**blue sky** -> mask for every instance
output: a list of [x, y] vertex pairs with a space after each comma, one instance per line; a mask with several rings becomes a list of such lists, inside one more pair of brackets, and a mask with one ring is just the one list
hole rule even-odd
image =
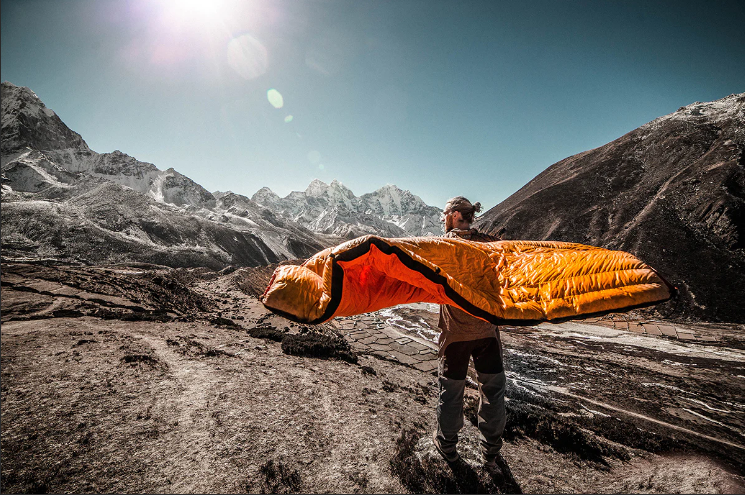
[[230, 0], [2, 0], [1, 9], [1, 79], [30, 88], [97, 152], [121, 151], [166, 170], [170, 166], [211, 190], [229, 190], [249, 196], [265, 185], [283, 196], [294, 190], [304, 190], [312, 179], [339, 180], [359, 196], [390, 183], [411, 191], [432, 205], [442, 206], [449, 197], [462, 194], [491, 208], [556, 161], [611, 141], [649, 121], [695, 101], [709, 101], [745, 91], [745, 4], [741, 1], [674, 2], [399, 0], [386, 1]]

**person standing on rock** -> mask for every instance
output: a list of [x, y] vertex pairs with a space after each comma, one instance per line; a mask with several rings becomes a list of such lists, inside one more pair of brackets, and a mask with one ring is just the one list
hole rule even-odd
[[[479, 388], [478, 426], [485, 468], [490, 469], [498, 468], [497, 462], [502, 462], [500, 452], [506, 419], [504, 397], [506, 381], [502, 358], [502, 347], [497, 326], [475, 317], [456, 307], [449, 305], [440, 305], [439, 365], [438, 369], [439, 391], [437, 410], [437, 429], [433, 435], [433, 443], [438, 452], [450, 463], [460, 460], [457, 450], [458, 434], [463, 425], [463, 402], [469, 359], [473, 357]], [[475, 214], [481, 210], [480, 202], [473, 204], [466, 198], [459, 196], [447, 201], [443, 214], [445, 237], [454, 237], [477, 242], [489, 242], [501, 240], [497, 237], [481, 233], [471, 227]]]

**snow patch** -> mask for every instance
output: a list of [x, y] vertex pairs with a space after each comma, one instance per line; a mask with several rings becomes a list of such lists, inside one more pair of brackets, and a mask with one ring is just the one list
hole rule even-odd
[[148, 191], [148, 195], [156, 201], [160, 203], [165, 203], [163, 192], [163, 184], [165, 180], [166, 176], [164, 173], [163, 175], [159, 175], [153, 180], [152, 187]]

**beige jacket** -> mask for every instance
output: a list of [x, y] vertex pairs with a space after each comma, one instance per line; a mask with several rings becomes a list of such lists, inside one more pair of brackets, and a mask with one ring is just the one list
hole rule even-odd
[[[499, 338], [499, 331], [497, 326], [484, 320], [477, 318], [454, 306], [448, 305], [440, 305], [440, 315], [438, 327], [442, 330], [438, 339], [439, 349], [439, 356], [443, 356], [445, 348], [452, 342], [469, 341], [492, 337]], [[452, 229], [443, 237], [460, 238], [476, 242], [491, 242], [500, 240], [499, 237], [481, 233], [474, 229], [463, 230], [457, 229]]]

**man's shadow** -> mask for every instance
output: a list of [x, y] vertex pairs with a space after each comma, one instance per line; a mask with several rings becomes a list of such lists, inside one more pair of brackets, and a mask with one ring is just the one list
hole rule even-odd
[[447, 463], [452, 471], [454, 481], [455, 479], [457, 493], [494, 493], [496, 487], [497, 493], [508, 494], [521, 494], [523, 493], [521, 488], [511, 471], [506, 461], [500, 456], [497, 460], [497, 465], [500, 469], [491, 470], [483, 469], [481, 474], [461, 458], [454, 462]]

